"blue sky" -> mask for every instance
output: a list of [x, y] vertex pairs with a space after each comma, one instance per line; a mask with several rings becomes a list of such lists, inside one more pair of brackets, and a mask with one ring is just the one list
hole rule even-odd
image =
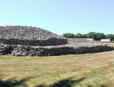
[[55, 33], [60, 34], [67, 32], [78, 33], [78, 32], [83, 33], [92, 32], [90, 31], [99, 32], [110, 33], [114, 33], [114, 0], [0, 0], [0, 25], [19, 25], [34, 26], [43, 28], [51, 31]]

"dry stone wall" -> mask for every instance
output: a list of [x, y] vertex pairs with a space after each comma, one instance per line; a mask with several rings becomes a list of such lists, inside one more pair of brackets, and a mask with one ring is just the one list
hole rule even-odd
[[69, 44], [70, 43], [81, 43], [85, 42], [85, 43], [90, 41], [84, 38], [67, 38]]
[[28, 46], [26, 45], [35, 46], [46, 46], [59, 45], [67, 44], [67, 39], [55, 38], [49, 38], [51, 39], [43, 40], [25, 40], [11, 39], [0, 39], [0, 43], [4, 44], [15, 45], [23, 45]]
[[58, 55], [73, 54], [82, 54], [87, 53], [100, 52], [109, 51], [113, 50], [113, 47], [107, 46], [106, 45], [102, 46], [98, 46], [82, 47], [74, 47], [62, 45], [60, 46], [37, 46], [39, 47], [33, 46], [27, 46], [17, 45], [19, 46], [13, 45], [1, 45], [0, 48], [0, 54], [2, 55], [6, 55], [21, 56], [53, 56]]
[[26, 26], [7, 26], [3, 27], [0, 27], [0, 43], [14, 45], [23, 45], [38, 46], [45, 46], [58, 45], [62, 45], [67, 43], [67, 39], [61, 36], [48, 31], [43, 29], [34, 27]]
[[53, 56], [57, 55], [74, 54], [81, 54], [85, 53], [98, 52], [109, 51], [113, 50], [113, 47], [109, 46], [99, 42], [90, 42], [84, 39], [68, 39], [61, 36], [40, 28], [33, 27], [21, 26], [7, 26], [5, 27], [0, 27], [0, 55], [5, 55], [22, 56]]

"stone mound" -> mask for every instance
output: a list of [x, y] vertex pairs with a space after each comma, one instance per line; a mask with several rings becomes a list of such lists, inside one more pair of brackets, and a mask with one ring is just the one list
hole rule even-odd
[[26, 26], [4, 26], [6, 27], [1, 26], [0, 29], [0, 42], [4, 44], [8, 44], [15, 45], [19, 44], [22, 45], [27, 45], [40, 46], [53, 45], [57, 45], [66, 44], [67, 42], [67, 40], [63, 37], [48, 31], [43, 29], [34, 27]]
[[112, 47], [100, 42], [96, 42], [94, 41], [90, 42], [83, 39], [79, 40], [70, 39], [66, 38], [63, 37], [48, 31], [40, 28], [25, 26], [10, 26], [2, 27], [1, 25], [0, 30], [0, 55], [5, 55], [22, 56], [51, 56], [67, 54], [80, 54], [87, 53], [98, 52], [109, 51], [113, 50], [113, 47]]

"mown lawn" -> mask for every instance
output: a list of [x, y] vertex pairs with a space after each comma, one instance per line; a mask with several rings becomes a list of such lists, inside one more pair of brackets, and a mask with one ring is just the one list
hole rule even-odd
[[0, 56], [0, 87], [114, 87], [114, 51], [112, 51], [108, 52], [97, 53], [87, 54], [73, 55], [69, 55], [42, 57], [23, 57], [5, 56]]

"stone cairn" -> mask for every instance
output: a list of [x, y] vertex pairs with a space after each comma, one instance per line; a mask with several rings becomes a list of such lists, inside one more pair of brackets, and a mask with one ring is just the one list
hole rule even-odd
[[[0, 29], [0, 54], [3, 55], [23, 56], [53, 56], [57, 55], [72, 54], [81, 54], [85, 53], [98, 52], [109, 51], [113, 50], [113, 47], [107, 45], [99, 42], [93, 42], [76, 40], [74, 41], [53, 33], [43, 29], [29, 26], [1, 26]], [[81, 42], [78, 42], [79, 41]]]

